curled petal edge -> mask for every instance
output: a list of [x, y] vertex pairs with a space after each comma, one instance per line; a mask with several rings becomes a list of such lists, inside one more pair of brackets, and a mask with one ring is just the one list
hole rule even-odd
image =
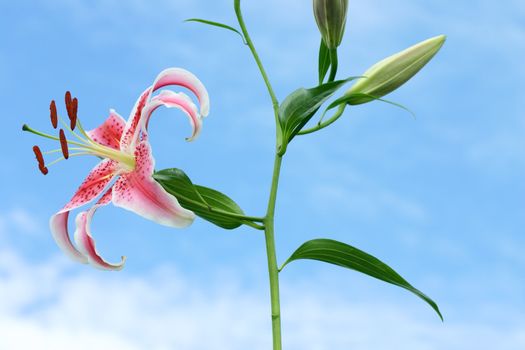
[[63, 211], [65, 212], [60, 212], [52, 216], [50, 220], [50, 229], [53, 237], [56, 243], [61, 250], [69, 257], [73, 260], [84, 264], [88, 264], [88, 260], [86, 256], [75, 247], [71, 241], [67, 227], [68, 223], [69, 211]]
[[121, 262], [116, 264], [110, 263], [103, 259], [97, 251], [95, 243], [90, 231], [90, 224], [94, 213], [100, 205], [95, 205], [87, 211], [81, 212], [76, 216], [76, 230], [74, 234], [75, 243], [82, 254], [84, 254], [89, 264], [96, 268], [103, 270], [117, 271], [122, 269], [124, 266], [126, 258], [124, 256], [121, 258]]
[[[120, 142], [121, 150], [134, 150], [139, 139], [140, 132], [147, 130], [141, 126], [148, 125], [143, 120], [145, 115], [144, 110], [145, 106], [152, 100], [152, 95], [156, 90], [169, 85], [176, 85], [184, 87], [188, 89], [194, 93], [199, 101], [200, 105], [200, 116], [205, 117], [209, 114], [210, 105], [208, 92], [200, 80], [193, 73], [181, 68], [175, 67], [163, 70], [156, 78], [153, 84], [149, 87], [140, 95], [135, 104], [123, 132]], [[193, 135], [190, 139], [196, 138]]]
[[190, 123], [192, 127], [192, 135], [185, 140], [189, 141], [193, 141], [200, 133], [202, 126], [202, 122], [201, 117], [198, 112], [197, 108], [190, 98], [185, 94], [181, 92], [177, 93], [170, 90], [162, 90], [159, 95], [153, 97], [146, 105], [143, 110], [142, 120], [144, 124], [142, 126], [143, 130], [147, 129], [149, 121], [153, 112], [160, 106], [164, 106], [168, 108], [177, 108], [184, 112], [189, 118]]
[[182, 68], [175, 67], [163, 70], [157, 77], [152, 86], [152, 92], [153, 92], [167, 85], [177, 85], [185, 87], [194, 93], [199, 101], [200, 105], [200, 114], [205, 118], [209, 113], [210, 104], [208, 92], [202, 82], [192, 73]]

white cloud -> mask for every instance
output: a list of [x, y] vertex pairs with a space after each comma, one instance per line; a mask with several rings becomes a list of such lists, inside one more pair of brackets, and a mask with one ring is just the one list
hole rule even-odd
[[426, 212], [421, 205], [416, 202], [412, 201], [390, 191], [378, 188], [369, 188], [349, 187], [342, 184], [335, 184], [326, 183], [312, 186], [311, 195], [311, 203], [332, 203], [331, 208], [335, 206], [338, 213], [346, 213], [346, 215], [353, 215], [359, 217], [374, 218], [378, 218], [387, 213], [393, 213], [398, 216], [408, 219], [412, 221], [421, 222], [426, 220], [427, 216]]
[[[38, 349], [90, 349], [94, 347], [106, 349], [196, 349], [261, 350], [270, 348], [269, 307], [265, 287], [252, 289], [244, 287], [231, 278], [205, 285], [196, 282], [173, 267], [159, 267], [142, 275], [133, 276], [126, 272], [105, 273], [90, 269], [74, 272], [72, 263], [60, 257], [37, 263], [30, 262], [4, 245], [0, 249], [0, 348], [13, 350]], [[446, 350], [485, 349], [519, 350], [525, 346], [525, 322], [516, 312], [511, 312], [506, 305], [497, 305], [495, 319], [505, 319], [505, 325], [481, 319], [451, 320], [442, 325], [430, 310], [408, 305], [387, 305], [370, 301], [355, 303], [348, 300], [345, 292], [326, 296], [319, 290], [296, 285], [285, 287], [282, 294], [284, 339], [285, 349], [361, 349]]]
[[7, 212], [7, 220], [19, 231], [25, 233], [34, 233], [40, 225], [39, 224], [31, 213], [23, 209], [19, 208], [15, 208]]

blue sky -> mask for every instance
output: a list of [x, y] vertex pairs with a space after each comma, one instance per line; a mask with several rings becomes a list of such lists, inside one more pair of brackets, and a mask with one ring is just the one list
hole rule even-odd
[[[56, 164], [45, 177], [38, 172], [31, 149], [35, 143], [48, 150], [56, 146], [20, 131], [23, 122], [49, 132], [48, 106], [51, 99], [61, 100], [66, 89], [79, 97], [79, 115], [86, 128], [98, 126], [113, 107], [126, 118], [139, 94], [163, 68], [178, 66], [191, 70], [206, 84], [211, 97], [211, 110], [199, 139], [190, 144], [184, 141], [190, 130], [186, 119], [175, 110], [158, 110], [151, 124], [151, 137], [158, 168], [181, 167], [197, 183], [221, 190], [235, 199], [248, 214], [264, 213], [271, 172], [274, 130], [270, 101], [249, 52], [236, 35], [193, 23], [183, 23], [184, 18], [199, 17], [235, 24], [231, 1], [101, 1], [1, 1], [0, 91], [3, 101], [3, 121], [0, 220], [0, 349], [67, 348], [75, 341], [78, 348], [150, 349], [268, 349], [270, 345], [267, 280], [263, 236], [250, 228], [225, 232], [199, 219], [186, 230], [167, 229], [120, 209], [109, 207], [98, 211], [92, 227], [100, 250], [109, 260], [128, 256], [126, 268], [118, 273], [106, 273], [68, 261], [53, 243], [46, 222], [66, 202], [97, 159], [79, 158]], [[313, 237], [334, 238], [354, 245], [379, 257], [439, 303], [446, 320], [443, 325], [429, 307], [405, 291], [332, 266], [309, 262], [292, 263], [281, 275], [285, 349], [494, 349], [512, 350], [525, 348], [525, 239], [522, 232], [525, 225], [525, 118], [522, 110], [525, 97], [525, 5], [519, 0], [488, 2], [351, 0], [344, 42], [340, 49], [340, 77], [360, 74], [374, 62], [426, 38], [443, 33], [449, 37], [441, 52], [419, 75], [389, 97], [415, 110], [417, 119], [398, 109], [379, 103], [353, 107], [332, 128], [294, 140], [285, 158], [277, 209], [277, 255], [281, 262], [301, 243]], [[315, 86], [318, 36], [309, 1], [245, 0], [242, 4], [249, 29], [280, 99], [299, 86]]]

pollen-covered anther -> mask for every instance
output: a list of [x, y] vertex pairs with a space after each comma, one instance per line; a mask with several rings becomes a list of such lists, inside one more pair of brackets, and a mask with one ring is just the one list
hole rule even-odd
[[69, 153], [67, 141], [65, 134], [63, 129], [60, 129], [59, 134], [60, 143], [62, 152], [65, 159], [68, 159], [69, 157]]
[[48, 171], [47, 167], [45, 167], [43, 156], [41, 151], [39, 147], [35, 145], [34, 147], [33, 145], [33, 151], [38, 162], [38, 167], [41, 172], [45, 175], [49, 172]]
[[78, 104], [78, 100], [75, 96], [75, 98], [73, 98], [71, 102], [69, 115], [70, 121], [70, 126], [71, 130], [74, 130], [76, 125], [77, 119]]
[[35, 145], [34, 147], [33, 145], [33, 151], [37, 160], [40, 166], [44, 164], [44, 161], [42, 153], [39, 147]]
[[50, 117], [53, 128], [55, 128], [56, 130], [58, 123], [58, 118], [56, 104], [54, 100], [52, 100], [50, 104]]
[[66, 91], [65, 96], [65, 101], [66, 109], [69, 116], [69, 114], [72, 99], [70, 91]]
[[39, 165], [39, 169], [42, 173], [43, 175], [47, 175], [48, 173], [48, 169], [47, 167], [43, 165]]

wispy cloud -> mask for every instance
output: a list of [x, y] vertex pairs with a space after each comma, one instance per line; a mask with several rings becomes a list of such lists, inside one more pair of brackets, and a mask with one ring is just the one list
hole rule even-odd
[[[139, 349], [196, 349], [261, 350], [270, 348], [270, 330], [267, 293], [259, 288], [247, 288], [234, 278], [206, 284], [193, 280], [172, 266], [159, 267], [140, 275], [132, 276], [126, 273], [105, 273], [94, 270], [72, 272], [72, 263], [62, 258], [51, 258], [38, 263], [30, 262], [4, 243], [0, 248], [0, 348], [14, 350], [37, 349], [90, 349], [94, 347], [130, 350]], [[454, 318], [443, 324], [427, 309], [414, 308], [411, 304], [390, 305], [370, 300], [357, 303], [349, 301], [347, 293], [340, 292], [323, 295], [322, 288], [302, 288], [300, 280], [298, 286], [289, 286], [282, 291], [284, 340], [286, 349], [358, 349], [448, 350], [485, 349], [519, 350], [525, 346], [525, 323], [519, 312], [504, 303], [479, 307], [492, 310], [490, 319], [505, 319], [502, 323], [489, 323], [482, 318], [468, 322]]]
[[31, 234], [36, 232], [39, 226], [39, 222], [35, 219], [33, 215], [24, 209], [20, 208], [13, 208], [5, 214], [5, 221], [10, 222], [12, 226], [20, 232], [25, 233]]

